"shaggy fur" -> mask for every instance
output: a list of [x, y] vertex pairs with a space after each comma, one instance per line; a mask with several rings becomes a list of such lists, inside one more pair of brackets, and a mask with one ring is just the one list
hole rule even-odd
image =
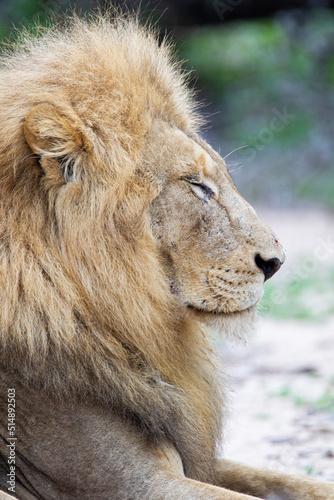
[[[282, 251], [273, 235], [237, 193], [221, 159], [195, 134], [201, 122], [183, 75], [171, 57], [167, 44], [158, 45], [154, 34], [119, 16], [114, 22], [101, 18], [86, 22], [75, 19], [64, 30], [48, 30], [38, 39], [27, 36], [2, 61], [0, 76], [0, 276], [2, 293], [0, 323], [0, 364], [3, 381], [17, 380], [27, 397], [27, 415], [33, 414], [41, 390], [44, 398], [59, 401], [59, 413], [70, 399], [79, 413], [105, 412], [109, 428], [110, 413], [126, 425], [141, 429], [148, 441], [158, 447], [167, 441], [180, 458], [186, 477], [223, 486], [217, 478], [217, 446], [221, 441], [223, 388], [218, 379], [215, 357], [198, 318], [211, 323], [215, 317], [223, 330], [227, 323], [241, 331], [251, 323], [263, 286], [263, 273], [254, 263], [255, 252], [264, 258], [283, 258]], [[50, 439], [58, 425], [48, 412]], [[203, 498], [199, 496], [158, 496], [154, 493], [146, 498]], [[124, 498], [145, 498], [138, 494], [123, 492]], [[211, 487], [215, 498], [235, 498], [220, 496], [218, 488]]]

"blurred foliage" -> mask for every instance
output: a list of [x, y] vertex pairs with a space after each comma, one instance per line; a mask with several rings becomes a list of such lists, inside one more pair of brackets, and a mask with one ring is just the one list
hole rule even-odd
[[196, 86], [205, 89], [205, 99], [214, 102], [205, 109], [211, 117], [212, 127], [207, 133], [208, 137], [224, 156], [236, 148], [245, 147], [230, 155], [227, 161], [240, 191], [249, 199], [267, 204], [292, 205], [298, 200], [314, 200], [334, 208], [334, 166], [332, 142], [334, 131], [334, 122], [332, 118], [334, 111], [334, 17], [332, 12], [319, 10], [308, 13], [282, 14], [273, 19], [231, 23], [209, 28], [200, 28], [184, 34], [184, 42], [180, 44], [180, 55], [188, 61], [185, 66], [192, 69], [198, 80]]
[[155, 19], [159, 19], [162, 26], [170, 27], [181, 26], [192, 26], [208, 24], [215, 24], [232, 19], [268, 17], [279, 11], [287, 11], [295, 9], [311, 9], [324, 4], [329, 8], [334, 8], [334, 0], [317, 0], [313, 2], [305, 0], [261, 0], [135, 0], [17, 0], [0, 0], [0, 11], [3, 4], [6, 8], [3, 10], [7, 16], [15, 20], [34, 18], [38, 11], [43, 18], [51, 12], [58, 12], [66, 6], [70, 6], [85, 11], [94, 9], [98, 6], [103, 8], [111, 5], [120, 5], [125, 8], [143, 13], [152, 13]]
[[0, 37], [3, 39], [8, 37], [11, 41], [15, 39], [17, 30], [24, 27], [34, 32], [34, 26], [42, 25], [44, 26], [49, 24], [51, 19], [57, 20], [75, 9], [79, 12], [84, 12], [96, 6], [97, 2], [92, 2], [88, 0], [12, 0], [8, 1], [0, 0]]
[[328, 268], [324, 266], [311, 273], [306, 273], [304, 279], [297, 276], [293, 276], [289, 279], [282, 280], [276, 279], [266, 283], [264, 295], [260, 306], [264, 312], [276, 318], [285, 320], [289, 319], [308, 320], [319, 322], [324, 322], [334, 315], [333, 293], [334, 275], [334, 268]]
[[309, 407], [311, 411], [327, 411], [334, 412], [334, 404], [333, 385], [331, 382], [327, 383], [323, 393], [316, 398], [310, 399], [310, 397], [304, 393], [300, 394], [300, 393], [293, 383], [293, 379], [289, 382], [286, 382], [278, 391], [271, 394], [271, 397], [281, 397], [286, 398], [290, 400], [297, 406], [305, 406]]

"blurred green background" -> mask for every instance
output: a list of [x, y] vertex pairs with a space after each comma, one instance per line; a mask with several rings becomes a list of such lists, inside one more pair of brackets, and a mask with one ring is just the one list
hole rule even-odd
[[[299, 225], [298, 217], [306, 218], [310, 210], [320, 218], [334, 210], [334, 162], [333, 158], [334, 116], [334, 13], [330, 0], [297, 1], [201, 0], [141, 2], [142, 17], [152, 19], [175, 40], [177, 54], [184, 60], [184, 67], [192, 71], [193, 83], [203, 104], [202, 111], [209, 121], [203, 134], [226, 160], [239, 191], [251, 203], [266, 213], [266, 209], [274, 210], [275, 218], [282, 210], [291, 212], [291, 224]], [[318, 320], [334, 316], [334, 266], [330, 258], [304, 279], [277, 278], [268, 283], [263, 304], [268, 313], [282, 319], [294, 318]], [[72, 8], [84, 12], [105, 7], [106, 3], [87, 0], [72, 2], [65, 0], [1, 0], [0, 5], [0, 38], [15, 40], [15, 27], [30, 26], [35, 23], [46, 24], [50, 16], [59, 17], [70, 14]], [[310, 230], [310, 244], [300, 255], [300, 260], [309, 256], [316, 244], [317, 232], [306, 226], [305, 231]], [[321, 309], [311, 307], [310, 290], [324, 298]], [[284, 303], [275, 303], [271, 300], [278, 288], [286, 297]], [[138, 9], [138, 1], [119, 2], [131, 9]], [[332, 234], [334, 254], [334, 225], [327, 230]]]
[[210, 106], [213, 112], [219, 109], [220, 113], [213, 116], [213, 130], [210, 134], [215, 146], [219, 148], [224, 156], [236, 148], [244, 147], [229, 156], [228, 160], [239, 188], [252, 201], [278, 206], [292, 206], [301, 202], [316, 201], [329, 207], [334, 207], [333, 156], [334, 116], [334, 17], [331, 11], [314, 11], [307, 14], [283, 13], [275, 18], [237, 22], [224, 26], [207, 27], [193, 30], [181, 46], [181, 55], [189, 61], [199, 78], [198, 84], [207, 91], [214, 105]]

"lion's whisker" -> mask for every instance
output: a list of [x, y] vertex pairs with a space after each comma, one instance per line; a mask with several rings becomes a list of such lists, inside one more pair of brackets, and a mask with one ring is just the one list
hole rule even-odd
[[229, 153], [224, 157], [222, 158], [225, 162], [225, 159], [237, 151], [243, 149], [247, 147], [249, 147], [249, 145], [247, 144], [242, 146], [241, 146], [237, 148], [236, 148]]

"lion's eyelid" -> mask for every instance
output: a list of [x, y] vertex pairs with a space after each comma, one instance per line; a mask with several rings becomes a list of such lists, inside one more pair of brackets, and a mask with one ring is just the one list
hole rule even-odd
[[205, 201], [214, 196], [217, 194], [217, 190], [212, 187], [214, 186], [209, 185], [206, 181], [202, 182], [197, 182], [193, 180], [187, 180], [188, 183], [195, 194], [201, 199]]

